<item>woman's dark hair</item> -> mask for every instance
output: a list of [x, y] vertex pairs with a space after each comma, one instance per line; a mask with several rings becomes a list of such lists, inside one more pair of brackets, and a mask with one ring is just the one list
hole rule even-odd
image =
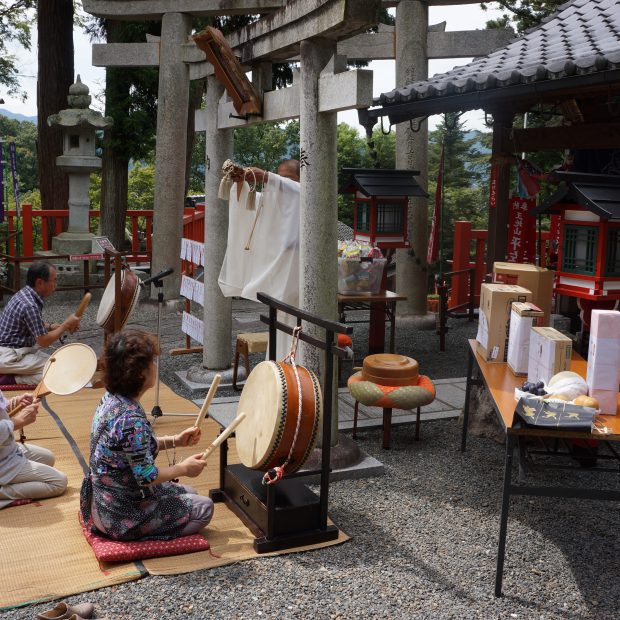
[[103, 363], [104, 367], [104, 383], [107, 390], [111, 393], [133, 398], [139, 394], [145, 382], [149, 367], [153, 360], [160, 352], [156, 337], [149, 333], [139, 330], [131, 329], [116, 333], [108, 341], [105, 348]]

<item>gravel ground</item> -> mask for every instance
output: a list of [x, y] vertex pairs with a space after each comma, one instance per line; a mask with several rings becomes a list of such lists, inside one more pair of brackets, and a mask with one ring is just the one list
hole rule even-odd
[[[231, 618], [397, 618], [462, 619], [473, 618], [618, 619], [620, 607], [620, 589], [614, 585], [619, 576], [618, 512], [615, 503], [543, 498], [514, 497], [510, 513], [503, 598], [493, 596], [504, 449], [488, 439], [470, 438], [467, 453], [458, 452], [460, 428], [456, 419], [423, 423], [421, 442], [413, 442], [413, 427], [404, 427], [394, 434], [392, 451], [380, 450], [380, 430], [358, 433], [360, 447], [386, 464], [385, 477], [332, 483], [330, 487], [330, 516], [353, 539], [342, 545], [308, 553], [281, 555], [173, 577], [154, 577], [69, 598], [70, 603], [93, 601], [98, 616], [121, 620]], [[465, 339], [473, 336], [475, 327], [463, 321], [451, 321], [446, 354], [438, 353], [438, 337], [431, 332], [399, 333], [397, 350], [417, 358], [424, 372], [439, 379], [466, 375]], [[174, 390], [185, 391], [171, 372], [201, 362], [198, 355], [162, 359], [162, 377]], [[181, 340], [173, 311], [165, 317], [164, 343], [177, 347]], [[607, 481], [584, 470], [578, 474], [586, 486], [618, 488], [617, 474]], [[2, 613], [7, 619], [28, 618], [52, 606], [48, 603]], [[543, 483], [570, 481], [575, 474], [537, 472]], [[92, 333], [93, 344], [101, 338], [88, 314], [84, 322], [83, 337]], [[157, 313], [147, 304], [140, 312], [140, 322], [149, 327]], [[255, 310], [237, 302], [236, 317], [253, 318]], [[357, 325], [354, 338], [366, 341]], [[62, 316], [63, 305], [52, 310]], [[362, 359], [364, 351], [358, 350], [355, 358]], [[247, 321], [240, 331], [249, 331]]]

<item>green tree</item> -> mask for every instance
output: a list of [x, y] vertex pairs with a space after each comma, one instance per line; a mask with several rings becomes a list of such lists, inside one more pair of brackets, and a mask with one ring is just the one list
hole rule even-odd
[[[15, 142], [16, 146], [16, 165], [20, 194], [31, 191], [38, 187], [38, 171], [36, 149], [37, 151], [37, 129], [34, 123], [27, 121], [17, 121], [0, 115], [0, 135], [6, 143]], [[10, 182], [5, 177], [5, 183]]]
[[275, 124], [260, 124], [234, 129], [234, 158], [237, 163], [243, 166], [256, 166], [265, 170], [275, 170], [283, 159], [299, 158], [299, 120]]
[[[504, 27], [510, 23], [513, 23], [518, 33], [521, 34], [528, 29], [538, 25], [544, 18], [558, 10], [561, 5], [565, 3], [564, 0], [496, 0], [497, 4], [507, 11], [500, 20], [493, 20], [486, 23], [487, 27]], [[481, 3], [481, 7], [486, 10], [490, 3]]]
[[[16, 42], [28, 50], [31, 48], [30, 28], [33, 18], [31, 10], [36, 4], [36, 0], [11, 0], [7, 1], [0, 1], [0, 85], [4, 86], [10, 94], [19, 94], [19, 82], [18, 78], [19, 68], [17, 58], [8, 52], [9, 43]], [[26, 94], [21, 92], [23, 98]]]

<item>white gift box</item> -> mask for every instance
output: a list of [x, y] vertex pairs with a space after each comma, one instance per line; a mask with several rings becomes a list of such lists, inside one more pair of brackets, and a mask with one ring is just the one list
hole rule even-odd
[[508, 365], [514, 374], [518, 376], [526, 376], [528, 373], [530, 334], [532, 328], [542, 325], [544, 318], [544, 311], [533, 304], [527, 303], [514, 302], [511, 309], [507, 361]]
[[527, 379], [530, 383], [541, 381], [545, 384], [558, 372], [569, 370], [572, 350], [572, 340], [553, 328], [547, 327], [533, 327], [530, 332], [529, 357]]
[[593, 310], [591, 315], [590, 336], [586, 379], [590, 396], [597, 398], [601, 412], [610, 415], [616, 415], [618, 389], [620, 382], [620, 312], [612, 310]]

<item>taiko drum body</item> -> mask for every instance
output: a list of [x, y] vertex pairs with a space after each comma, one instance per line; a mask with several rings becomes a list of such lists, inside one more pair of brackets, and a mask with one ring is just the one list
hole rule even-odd
[[[285, 362], [264, 361], [257, 365], [249, 375], [239, 401], [238, 413], [245, 412], [248, 418], [236, 430], [236, 449], [242, 464], [249, 468], [266, 471], [272, 468], [283, 466], [292, 450], [291, 458], [285, 469], [287, 473], [293, 473], [302, 467], [315, 446], [321, 429], [323, 410], [321, 387], [315, 374], [305, 367], [297, 366], [298, 382], [293, 365]], [[301, 418], [298, 425], [300, 401], [301, 405]]]

